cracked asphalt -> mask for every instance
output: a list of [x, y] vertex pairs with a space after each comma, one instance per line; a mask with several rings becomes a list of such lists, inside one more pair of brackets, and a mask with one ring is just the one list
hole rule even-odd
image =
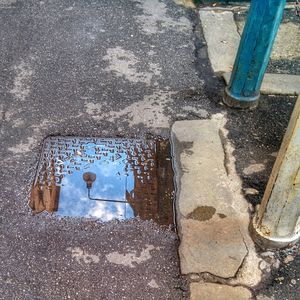
[[[33, 216], [27, 203], [43, 139], [50, 135], [64, 135], [114, 137], [146, 137], [150, 135], [169, 136], [171, 125], [177, 120], [210, 118], [212, 114], [222, 113], [227, 115], [230, 138], [236, 149], [237, 169], [243, 180], [246, 188], [253, 187], [261, 194], [264, 188], [278, 149], [296, 97], [263, 97], [259, 109], [250, 113], [233, 111], [219, 104], [224, 83], [212, 74], [207, 57], [206, 48], [196, 11], [179, 6], [169, 0], [122, 0], [118, 1], [68, 0], [63, 1], [53, 0], [0, 0], [0, 151], [1, 155], [0, 168], [1, 193], [0, 210], [0, 299], [187, 299], [187, 279], [180, 275], [177, 251], [178, 241], [176, 234], [149, 221], [134, 220], [103, 223], [96, 220], [73, 218], [58, 218], [45, 214]], [[299, 285], [287, 286], [290, 295], [299, 295]], [[258, 172], [244, 172], [250, 165], [263, 164]], [[254, 204], [259, 202], [259, 196], [248, 195], [248, 200]], [[275, 289], [283, 288], [274, 278]], [[269, 289], [265, 293], [275, 293]], [[292, 267], [297, 270], [299, 264]]]

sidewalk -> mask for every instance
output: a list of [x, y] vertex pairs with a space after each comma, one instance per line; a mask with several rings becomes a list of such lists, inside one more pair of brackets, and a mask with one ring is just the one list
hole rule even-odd
[[[179, 228], [180, 245], [179, 250], [181, 271], [189, 276], [191, 299], [295, 299], [299, 293], [297, 283], [300, 279], [297, 273], [299, 269], [299, 245], [287, 250], [263, 252], [255, 246], [248, 232], [249, 220], [261, 198], [283, 134], [287, 124], [293, 103], [292, 98], [285, 96], [281, 98], [274, 95], [297, 95], [300, 91], [300, 60], [298, 46], [300, 40], [299, 29], [299, 22], [288, 8], [277, 38], [268, 70], [271, 74], [266, 74], [261, 92], [269, 97], [262, 96], [260, 106], [256, 111], [250, 112], [229, 110], [211, 116], [211, 120], [187, 121], [176, 122], [172, 128], [172, 138], [175, 161], [176, 179], [178, 188], [176, 205]], [[217, 76], [222, 76], [228, 84], [246, 15], [247, 6], [215, 6], [213, 7], [200, 7], [199, 13], [211, 66]], [[294, 270], [293, 274], [286, 270]]]
[[[230, 6], [220, 7], [216, 6], [214, 7], [201, 7], [199, 12], [204, 34], [208, 47], [208, 53], [212, 67], [214, 72], [223, 76], [228, 85], [230, 77], [239, 43], [247, 15], [247, 6]], [[295, 95], [300, 94], [300, 58], [298, 46], [300, 40], [299, 21], [295, 14], [294, 9], [289, 6], [285, 12], [273, 49], [271, 59], [260, 91], [265, 94], [272, 94]]]
[[[299, 255], [295, 249], [273, 253], [257, 254], [246, 230], [249, 213], [260, 200], [296, 98], [284, 95], [263, 95], [258, 109], [250, 112], [232, 111], [221, 104], [224, 80], [212, 72], [198, 11], [194, 8], [182, 6], [171, 0], [73, 1], [0, 0], [0, 36], [1, 44], [0, 67], [0, 152], [1, 156], [0, 247], [0, 299], [144, 299], [167, 300], [188, 299], [191, 287], [192, 297], [206, 297], [212, 287], [218, 293], [246, 297], [261, 295], [277, 299], [295, 299], [299, 294]], [[175, 232], [148, 221], [136, 219], [103, 223], [94, 219], [72, 218], [58, 218], [48, 214], [33, 215], [27, 204], [43, 140], [49, 135], [145, 138], [152, 136], [170, 137], [172, 125], [178, 187], [182, 190], [181, 179], [191, 184], [179, 198], [185, 201], [178, 209], [179, 228], [187, 229], [189, 235], [185, 236], [179, 233], [181, 240], [188, 243], [179, 247], [181, 254], [191, 251], [197, 262], [179, 260], [178, 253], [179, 240]], [[227, 238], [229, 255], [224, 256], [225, 250], [221, 245], [216, 247], [217, 238]], [[184, 167], [181, 174], [179, 160], [184, 159], [185, 166], [192, 169], [189, 174]], [[211, 234], [209, 224], [219, 225], [217, 235]], [[203, 202], [210, 195], [219, 195], [210, 203]], [[190, 247], [194, 240], [204, 251]], [[220, 200], [224, 193], [228, 202], [225, 206]], [[199, 154], [206, 164], [200, 167]], [[215, 186], [210, 191], [208, 182], [214, 182]], [[192, 191], [198, 197], [193, 203]], [[230, 236], [222, 234], [224, 227]], [[212, 249], [218, 250], [220, 254], [212, 253]], [[284, 263], [276, 269], [279, 260]], [[201, 235], [196, 235], [202, 225]], [[204, 189], [208, 196], [200, 194]], [[211, 160], [203, 159], [207, 154]], [[209, 244], [211, 236], [216, 238]], [[184, 131], [186, 124], [190, 130]]]

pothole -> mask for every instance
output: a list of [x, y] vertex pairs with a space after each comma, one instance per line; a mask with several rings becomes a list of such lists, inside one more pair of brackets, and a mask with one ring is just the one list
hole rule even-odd
[[47, 137], [44, 142], [36, 175], [32, 188], [29, 204], [34, 213], [46, 212], [60, 216], [83, 217], [92, 217], [107, 221], [114, 219], [126, 219], [138, 217], [143, 220], [151, 219], [161, 225], [168, 225], [173, 224], [173, 204], [174, 192], [173, 173], [170, 152], [170, 144], [168, 140], [159, 139], [155, 140], [129, 139], [90, 138], [72, 137]]

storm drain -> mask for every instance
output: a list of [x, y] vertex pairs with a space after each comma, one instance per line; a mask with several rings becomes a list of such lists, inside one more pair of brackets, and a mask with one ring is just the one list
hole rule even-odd
[[173, 200], [174, 196], [173, 173], [170, 154], [170, 145], [168, 140], [111, 139], [105, 138], [57, 137], [48, 137], [44, 142], [37, 171], [30, 198], [29, 205], [36, 214], [45, 211], [61, 216], [82, 217], [92, 217], [107, 221], [114, 219], [126, 219], [138, 216], [144, 220], [151, 219], [161, 225], [173, 224]]

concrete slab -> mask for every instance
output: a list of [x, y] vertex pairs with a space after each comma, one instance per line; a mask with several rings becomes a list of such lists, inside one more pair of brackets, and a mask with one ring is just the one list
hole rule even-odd
[[199, 12], [204, 34], [207, 43], [208, 49], [208, 54], [211, 64], [212, 68], [215, 73], [222, 73], [231, 71], [233, 66], [236, 54], [240, 39], [235, 22], [234, 23], [233, 13], [230, 11], [220, 11], [200, 10]]
[[[244, 22], [240, 21], [236, 23], [234, 19], [234, 12], [227, 10], [226, 11], [217, 9], [213, 10], [209, 10], [201, 9], [199, 12], [204, 34], [208, 48], [208, 54], [213, 71], [218, 74], [222, 74], [227, 84], [228, 84], [239, 44]], [[298, 40], [299, 33], [298, 26], [293, 23], [290, 22], [281, 24], [279, 32], [275, 42], [271, 57], [276, 60], [291, 60], [299, 58], [298, 51]], [[300, 93], [300, 75], [278, 74], [266, 74], [261, 87], [261, 93], [266, 94], [296, 95]]]
[[190, 288], [191, 294], [191, 300], [197, 300], [201, 299], [206, 300], [228, 300], [226, 299], [235, 300], [247, 300], [252, 298], [251, 292], [247, 289], [243, 287], [238, 287], [240, 286], [234, 287], [230, 286], [211, 283], [192, 283]]
[[[226, 171], [224, 167], [224, 154], [222, 144], [218, 132], [218, 127], [217, 123], [210, 120], [202, 120], [200, 124], [198, 121], [184, 121], [176, 122], [173, 127], [173, 132], [176, 133], [176, 138], [179, 143], [183, 142], [184, 151], [180, 153], [180, 162], [183, 172], [181, 178], [181, 197], [185, 201], [179, 201], [179, 212], [185, 217], [199, 207], [207, 205], [208, 200], [210, 205], [216, 209], [217, 213], [221, 213], [228, 216], [232, 215], [233, 211], [231, 207], [233, 200], [232, 196], [226, 183]], [[226, 197], [226, 202], [220, 201]], [[211, 153], [208, 158], [207, 153]]]
[[[219, 123], [214, 120], [203, 120], [199, 121], [181, 121], [174, 124], [172, 130], [172, 136], [176, 159], [176, 173], [180, 175], [180, 185], [177, 206], [179, 215], [178, 220], [181, 229], [180, 233], [181, 239], [179, 250], [181, 261], [181, 269], [184, 274], [208, 272], [221, 277], [234, 277], [247, 253], [240, 230], [235, 210], [233, 208], [234, 199], [228, 184], [228, 179], [224, 165], [224, 152], [219, 133]], [[245, 212], [248, 206], [244, 206]]]
[[182, 219], [181, 224], [181, 233], [182, 237], [179, 252], [181, 262], [181, 270], [183, 274], [196, 273], [202, 273], [207, 272], [216, 276], [225, 278], [234, 277], [242, 264], [244, 258], [247, 254], [247, 249], [243, 241], [243, 237], [240, 230], [237, 220], [225, 217], [218, 220], [206, 221], [208, 222]]
[[[300, 92], [300, 76], [295, 75], [281, 74], [267, 74], [269, 73], [265, 74], [261, 88], [261, 93], [264, 94], [279, 94], [294, 95], [298, 95]], [[229, 72], [222, 75], [226, 82], [226, 84], [229, 84], [231, 73], [232, 72]]]
[[177, 199], [176, 203], [178, 231], [181, 242], [179, 249], [181, 271], [185, 274], [199, 274], [208, 273], [219, 278], [227, 279], [228, 283], [236, 285], [240, 284], [254, 286], [258, 284], [261, 278], [261, 272], [258, 267], [260, 261], [256, 254], [254, 245], [248, 233], [249, 216], [247, 202], [241, 194], [241, 184], [236, 174], [232, 154], [234, 149], [229, 145], [224, 127], [226, 120], [225, 115], [217, 114], [210, 120], [184, 121], [175, 122], [172, 128], [172, 138], [175, 173], [177, 188]]

